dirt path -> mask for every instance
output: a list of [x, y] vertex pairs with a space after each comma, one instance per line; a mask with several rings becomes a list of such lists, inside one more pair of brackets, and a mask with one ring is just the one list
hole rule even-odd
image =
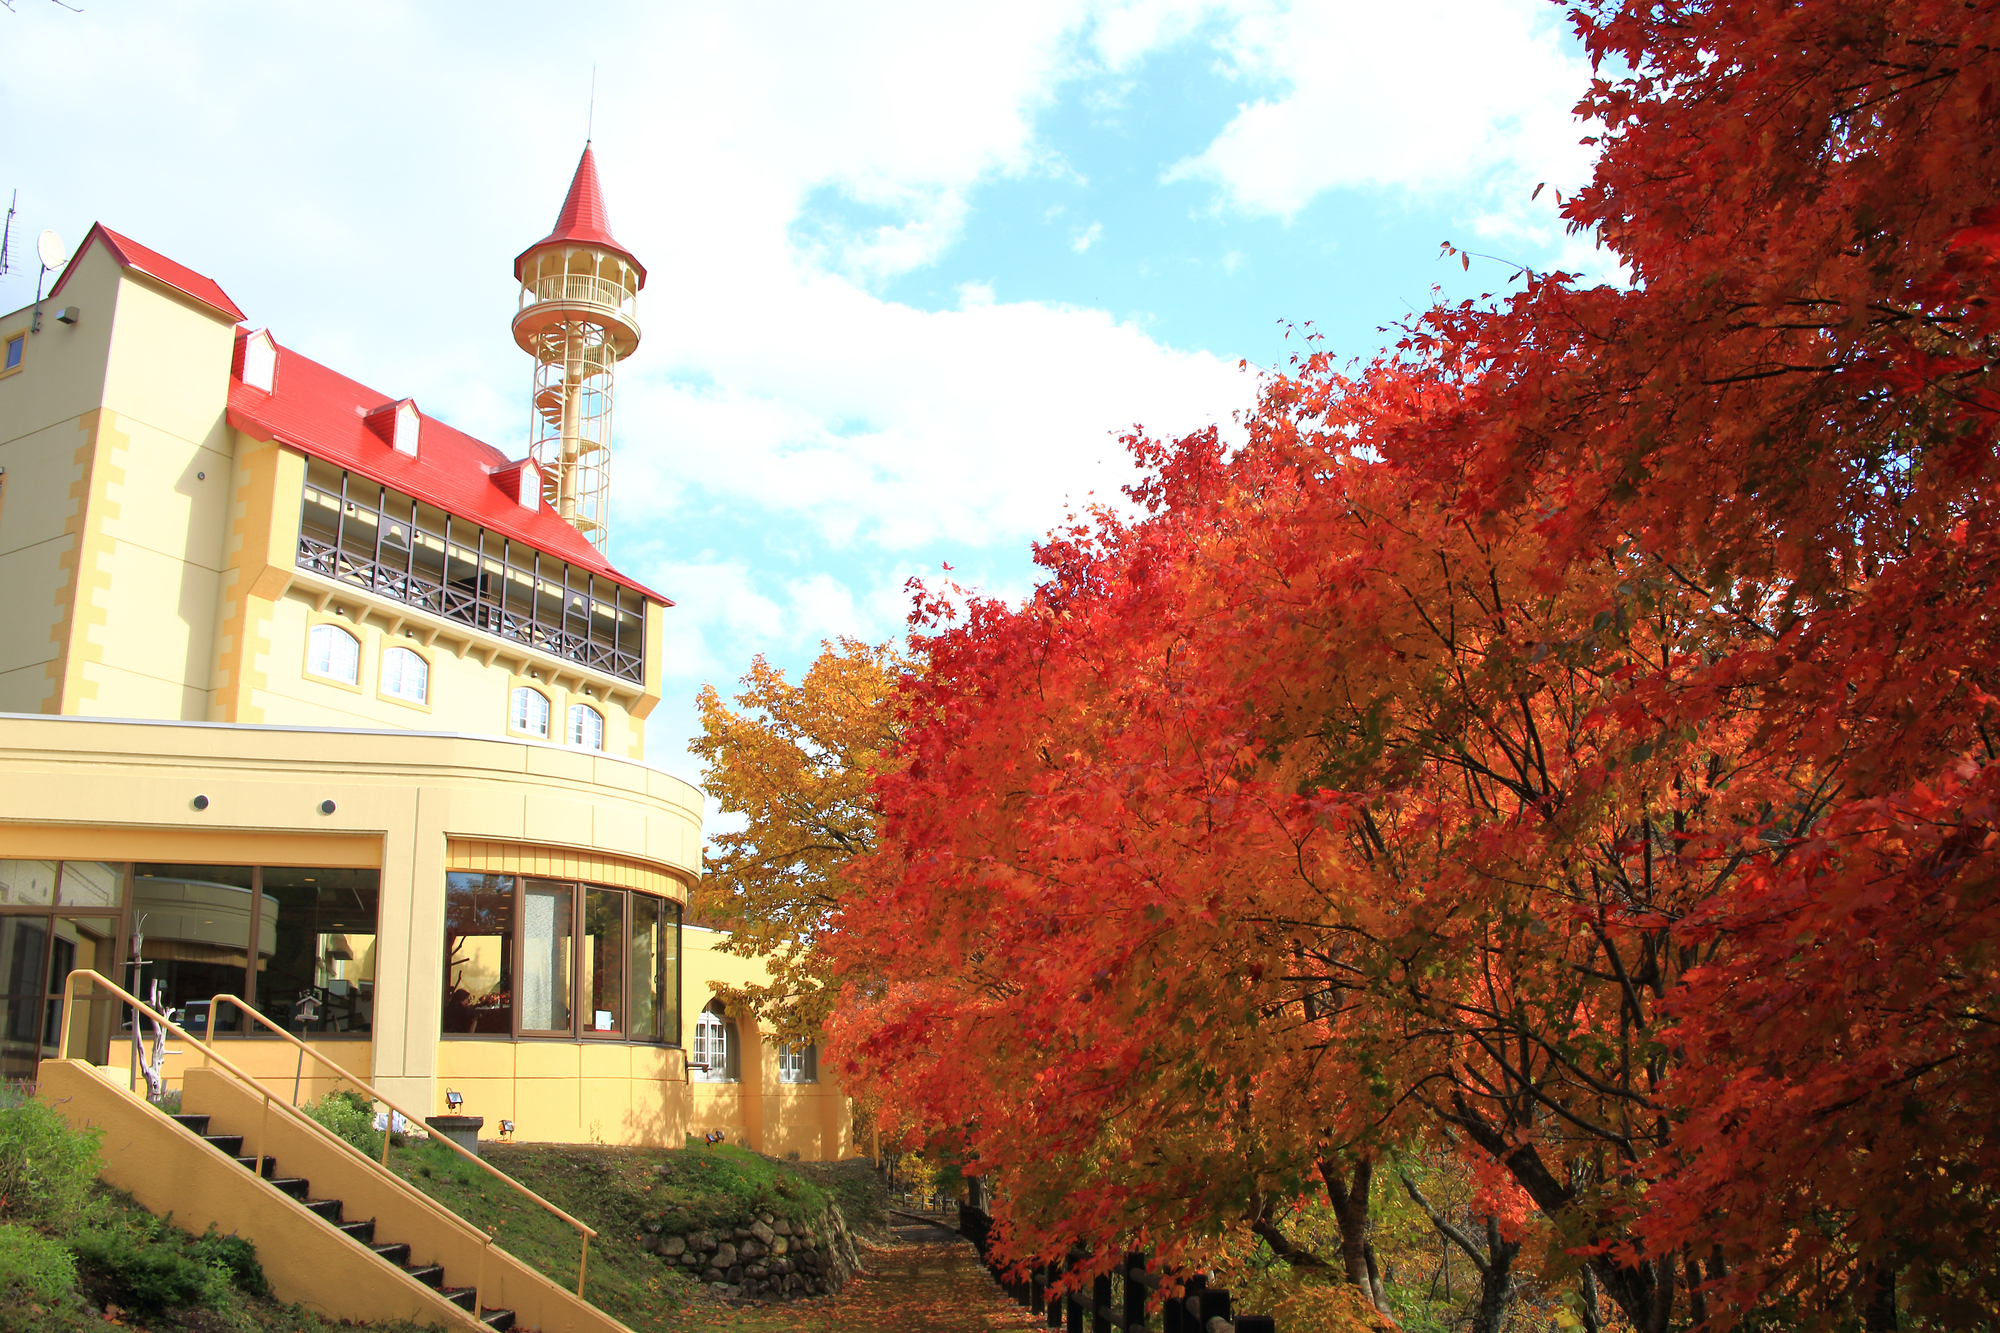
[[942, 1227], [898, 1227], [896, 1246], [868, 1249], [863, 1256], [870, 1269], [835, 1296], [812, 1301], [715, 1312], [702, 1326], [737, 1333], [976, 1333], [983, 1330], [1046, 1330], [1046, 1322], [1006, 1299], [979, 1262], [971, 1245]]

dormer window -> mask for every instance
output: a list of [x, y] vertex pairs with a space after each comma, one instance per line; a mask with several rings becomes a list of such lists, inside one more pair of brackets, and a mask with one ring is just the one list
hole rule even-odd
[[421, 415], [412, 400], [406, 399], [394, 404], [387, 405], [367, 414], [365, 421], [369, 429], [398, 452], [413, 458], [418, 455]]
[[524, 461], [521, 465], [516, 494], [516, 501], [522, 509], [532, 511], [538, 509], [541, 497], [541, 478], [539, 470], [532, 461]]
[[267, 393], [273, 391], [277, 356], [276, 345], [267, 329], [259, 329], [246, 334], [241, 346], [238, 376], [245, 385]]

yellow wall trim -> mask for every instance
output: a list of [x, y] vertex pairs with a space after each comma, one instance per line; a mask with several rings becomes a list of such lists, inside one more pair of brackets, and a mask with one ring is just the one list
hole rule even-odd
[[499, 841], [449, 838], [446, 869], [494, 874], [510, 874], [582, 880], [609, 886], [639, 890], [685, 902], [687, 895], [685, 881], [665, 870], [636, 860], [593, 852]]
[[245, 864], [339, 868], [381, 868], [382, 842], [380, 835], [283, 832], [247, 829], [117, 826], [0, 821], [0, 858], [178, 862], [202, 864]]

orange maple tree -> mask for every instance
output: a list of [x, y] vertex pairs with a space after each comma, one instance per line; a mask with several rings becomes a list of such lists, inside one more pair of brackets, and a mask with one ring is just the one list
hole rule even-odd
[[1421, 1136], [1494, 1173], [1558, 1256], [1585, 1266], [1635, 1330], [1779, 1317], [1790, 1326], [1896, 1328], [1900, 1311], [1956, 1328], [1993, 1320], [2000, 1051], [1996, 791], [1995, 275], [2000, 272], [2000, 4], [1971, 0], [1592, 3], [1570, 8], [1600, 73], [1581, 106], [1602, 128], [1594, 182], [1562, 207], [1631, 273], [1623, 287], [1532, 273], [1505, 298], [1430, 311], [1375, 365], [1345, 376], [1314, 351], [1268, 385], [1241, 446], [1137, 439], [1140, 515], [1090, 514], [1037, 549], [1046, 578], [1023, 605], [937, 599], [921, 604], [900, 706], [903, 767], [876, 782], [880, 845], [859, 864], [831, 946], [857, 989], [835, 1026], [843, 1061], [918, 1121], [954, 1125], [1001, 1185], [999, 1236], [1007, 1253], [1045, 1259], [1079, 1238], [1102, 1257], [1137, 1242], [1192, 1261], [1216, 1226], [1267, 1220], [1263, 1201]]

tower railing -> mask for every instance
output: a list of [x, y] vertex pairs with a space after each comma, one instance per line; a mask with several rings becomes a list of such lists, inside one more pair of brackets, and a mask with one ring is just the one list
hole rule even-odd
[[557, 274], [530, 280], [522, 285], [519, 308], [524, 310], [533, 305], [556, 301], [593, 304], [611, 308], [630, 318], [630, 308], [636, 304], [636, 293], [617, 281], [597, 276], [573, 274]]

